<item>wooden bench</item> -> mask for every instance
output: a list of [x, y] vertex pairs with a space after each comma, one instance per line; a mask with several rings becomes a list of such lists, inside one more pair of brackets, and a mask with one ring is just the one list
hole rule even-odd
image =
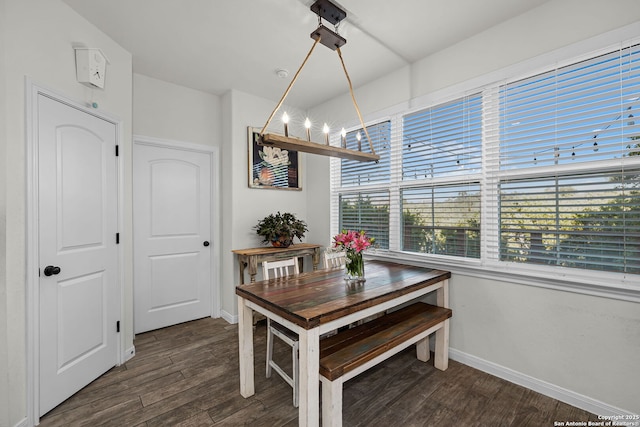
[[429, 336], [436, 332], [436, 341], [434, 365], [437, 369], [446, 370], [448, 366], [448, 320], [452, 315], [452, 310], [419, 302], [383, 316], [366, 323], [324, 339], [320, 343], [320, 378], [322, 385], [322, 426], [342, 426], [342, 387], [343, 383], [413, 344], [417, 344], [417, 359], [427, 362], [430, 358], [429, 345]]

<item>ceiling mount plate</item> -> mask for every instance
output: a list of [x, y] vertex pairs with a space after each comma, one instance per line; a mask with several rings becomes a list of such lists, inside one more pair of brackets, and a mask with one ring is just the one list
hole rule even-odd
[[341, 36], [323, 25], [321, 25], [309, 35], [315, 40], [320, 39], [320, 43], [331, 49], [335, 51], [338, 48], [346, 44], [346, 39]]
[[346, 18], [346, 12], [328, 0], [317, 0], [311, 5], [310, 9], [319, 16], [334, 25]]

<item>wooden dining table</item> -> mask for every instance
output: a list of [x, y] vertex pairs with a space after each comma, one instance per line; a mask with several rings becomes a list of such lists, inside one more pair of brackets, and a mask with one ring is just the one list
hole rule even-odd
[[253, 311], [258, 312], [299, 334], [299, 426], [317, 426], [319, 422], [319, 359], [321, 335], [422, 297], [436, 291], [436, 304], [448, 308], [448, 281], [451, 272], [388, 262], [367, 260], [365, 264], [366, 283], [355, 286], [346, 285], [343, 269], [320, 270], [279, 279], [273, 279], [236, 286], [236, 293], [238, 298], [240, 393], [245, 399], [255, 394], [254, 380]]

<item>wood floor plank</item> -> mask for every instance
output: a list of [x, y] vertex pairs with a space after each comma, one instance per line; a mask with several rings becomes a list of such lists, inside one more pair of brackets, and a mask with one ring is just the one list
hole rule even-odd
[[174, 427], [206, 427], [213, 426], [214, 422], [209, 415], [205, 412], [200, 412], [195, 415], [181, 422], [174, 424]]
[[[41, 418], [40, 425], [44, 427], [93, 426], [136, 427], [167, 426], [196, 427], [252, 425], [293, 427], [297, 425], [297, 409], [292, 406], [292, 389], [279, 376], [265, 377], [266, 332], [264, 323], [258, 323], [255, 332], [255, 395], [245, 399], [239, 393], [237, 325], [230, 325], [223, 320], [206, 318], [140, 334], [135, 339], [136, 355], [124, 365], [112, 369]], [[597, 416], [451, 360], [446, 372], [433, 368], [433, 359], [426, 363], [416, 360], [414, 348], [410, 348], [347, 382], [343, 392], [344, 426], [425, 426], [452, 427], [467, 426], [534, 427], [552, 425], [554, 421], [597, 421]], [[276, 345], [274, 356], [290, 371], [290, 349], [284, 345]]]

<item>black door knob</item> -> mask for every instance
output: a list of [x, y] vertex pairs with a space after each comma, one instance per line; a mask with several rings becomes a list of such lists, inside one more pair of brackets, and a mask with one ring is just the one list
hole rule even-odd
[[206, 248], [207, 247], [210, 245], [209, 241], [204, 241], [203, 244]]
[[44, 272], [45, 276], [48, 276], [55, 275], [59, 274], [61, 270], [60, 267], [56, 266], [53, 266], [49, 265], [44, 268]]

